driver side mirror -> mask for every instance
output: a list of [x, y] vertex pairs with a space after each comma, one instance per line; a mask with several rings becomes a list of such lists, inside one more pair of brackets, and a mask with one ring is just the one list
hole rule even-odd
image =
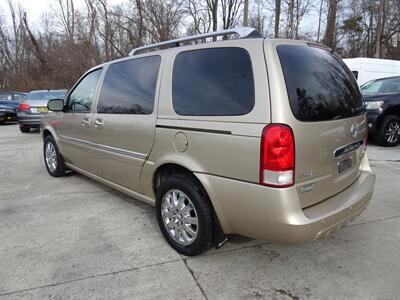
[[63, 111], [64, 107], [64, 100], [62, 99], [52, 99], [48, 101], [47, 106], [48, 110], [53, 111]]

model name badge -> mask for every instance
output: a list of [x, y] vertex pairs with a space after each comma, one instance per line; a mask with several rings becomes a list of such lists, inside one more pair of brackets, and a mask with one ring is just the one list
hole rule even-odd
[[335, 150], [334, 154], [334, 158], [337, 158], [344, 155], [349, 153], [357, 149], [363, 145], [364, 143], [364, 141], [362, 140], [357, 142], [356, 142], [342, 147]]
[[309, 192], [314, 190], [314, 183], [310, 184], [304, 185], [300, 187], [300, 192], [303, 193]]
[[311, 177], [313, 174], [313, 170], [302, 170], [304, 171], [300, 171], [299, 174], [300, 177]]

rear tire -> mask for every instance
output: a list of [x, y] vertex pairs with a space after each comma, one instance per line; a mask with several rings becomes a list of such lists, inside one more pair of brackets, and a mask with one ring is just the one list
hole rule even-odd
[[25, 126], [21, 126], [21, 124], [19, 127], [21, 132], [24, 133], [29, 133], [30, 131], [30, 127]]
[[164, 237], [172, 248], [178, 252], [187, 256], [193, 256], [198, 255], [212, 248], [213, 227], [212, 209], [208, 197], [204, 191], [194, 179], [184, 175], [173, 175], [162, 182], [157, 191], [156, 202], [156, 210], [157, 220], [161, 231]]
[[381, 146], [393, 147], [399, 144], [400, 140], [400, 118], [394, 115], [388, 115], [386, 116], [385, 116], [377, 133], [375, 137], [376, 142]]
[[60, 177], [65, 176], [65, 168], [64, 161], [52, 136], [50, 135], [45, 138], [43, 148], [43, 154], [46, 167], [47, 170], [49, 174], [50, 175], [54, 177]]

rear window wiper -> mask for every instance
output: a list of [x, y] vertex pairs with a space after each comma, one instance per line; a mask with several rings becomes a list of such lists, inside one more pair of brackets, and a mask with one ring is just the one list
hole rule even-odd
[[351, 111], [354, 115], [354, 113], [357, 114], [363, 113], [366, 112], [366, 104], [365, 106], [364, 104], [356, 108], [352, 108]]
[[335, 120], [347, 117], [351, 117], [353, 115], [358, 115], [362, 113], [366, 112], [366, 105], [362, 105], [356, 108], [351, 108], [351, 113], [341, 114], [339, 114], [333, 117], [332, 120]]

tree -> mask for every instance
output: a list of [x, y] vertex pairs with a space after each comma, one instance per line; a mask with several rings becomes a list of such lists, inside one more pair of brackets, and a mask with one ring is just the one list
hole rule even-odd
[[208, 9], [211, 15], [212, 25], [213, 32], [218, 30], [218, 0], [206, 0]]
[[274, 32], [274, 37], [277, 38], [279, 37], [279, 28], [280, 22], [281, 4], [281, 0], [275, 0], [275, 15]]
[[240, 15], [240, 10], [243, 3], [243, 0], [221, 0], [222, 11], [223, 29], [227, 29], [236, 26], [238, 19]]
[[244, 4], [243, 21], [243, 26], [247, 27], [248, 26], [248, 22], [249, 8], [249, 0], [244, 0]]
[[375, 56], [376, 58], [380, 58], [381, 57], [382, 43], [382, 38], [384, 29], [385, 17], [384, 4], [385, 6], [385, 0], [380, 0], [379, 3], [379, 7], [378, 14], [377, 18], [378, 18], [377, 22], [377, 26], [376, 33], [377, 31], [376, 38], [376, 45]]
[[328, 0], [328, 6], [329, 4], [327, 22], [324, 41], [325, 45], [333, 49], [336, 47], [335, 35], [336, 23], [337, 5], [340, 0]]
[[[28, 91], [33, 89], [60, 88], [70, 88], [87, 69], [104, 62], [127, 56], [131, 49], [137, 47], [186, 35], [190, 35], [213, 31], [223, 28], [230, 28], [242, 23], [246, 24], [245, 17], [248, 5], [248, 24], [268, 36], [280, 36], [285, 35], [290, 38], [320, 41], [335, 49], [343, 57], [374, 57], [400, 59], [400, 0], [252, 0], [131, 0], [111, 6], [109, 0], [84, 0], [85, 7], [77, 9], [76, 0], [54, 0], [56, 5], [43, 12], [39, 27], [33, 27], [22, 6], [7, 0], [0, 11], [0, 89]], [[304, 27], [302, 22], [308, 18], [308, 24], [318, 17], [318, 25], [314, 28]]]
[[187, 33], [191, 35], [206, 33], [211, 30], [212, 22], [212, 13], [209, 9], [208, 5], [203, 3], [196, 0], [188, 0], [187, 5], [186, 3], [187, 8], [187, 12], [192, 22], [188, 27]]
[[320, 5], [318, 13], [318, 21], [317, 38], [317, 43], [319, 43], [320, 39], [321, 23], [322, 17], [322, 13], [324, 0], [320, 0]]

